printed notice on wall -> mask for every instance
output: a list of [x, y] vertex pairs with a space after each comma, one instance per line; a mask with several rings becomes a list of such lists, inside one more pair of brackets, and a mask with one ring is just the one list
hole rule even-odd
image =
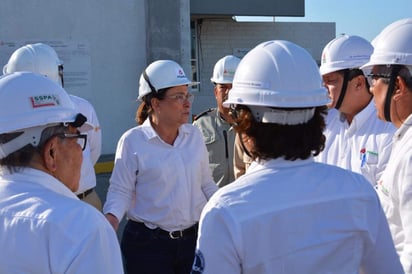
[[67, 92], [84, 98], [88, 100], [92, 98], [91, 89], [91, 64], [90, 49], [88, 44], [84, 42], [67, 41], [57, 40], [42, 40], [40, 39], [36, 40], [14, 41], [5, 41], [0, 39], [0, 67], [2, 68], [8, 61], [12, 53], [21, 46], [41, 42], [47, 44], [55, 49], [59, 57], [63, 63], [64, 87]]

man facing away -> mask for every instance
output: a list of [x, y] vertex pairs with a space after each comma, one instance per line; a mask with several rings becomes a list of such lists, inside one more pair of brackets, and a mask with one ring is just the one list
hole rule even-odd
[[[93, 106], [86, 100], [80, 97], [73, 95], [69, 95], [79, 112], [86, 116], [88, 124], [94, 127], [87, 131], [88, 139], [87, 145], [83, 153], [83, 160], [81, 172], [80, 186], [76, 193], [78, 198], [92, 205], [99, 210], [102, 211], [102, 204], [100, 199], [95, 190], [96, 184], [96, 175], [94, 170], [94, 166], [99, 158], [101, 153], [101, 146], [102, 140], [99, 122]], [[12, 73], [18, 71], [29, 71], [43, 75], [47, 77], [62, 87], [64, 86], [63, 69], [63, 64], [56, 52], [51, 46], [43, 43], [37, 43], [35, 44], [28, 44], [16, 50], [11, 56], [8, 62], [3, 69], [3, 74]]]
[[122, 260], [117, 236], [103, 215], [88, 205], [79, 201], [74, 192], [78, 189], [82, 159], [82, 150], [86, 147], [87, 135], [79, 132], [79, 127], [85, 126], [86, 118], [77, 111], [67, 93], [60, 87], [46, 77], [28, 72], [17, 72], [0, 77], [0, 245], [3, 251], [0, 257], [0, 273], [123, 273]]
[[192, 269], [192, 274], [239, 273], [245, 274], [282, 273], [300, 273], [311, 274], [328, 273], [399, 274], [403, 273], [389, 230], [384, 213], [380, 205], [376, 192], [367, 180], [361, 175], [335, 166], [314, 162], [313, 157], [322, 150], [325, 139], [323, 134], [326, 105], [329, 100], [315, 61], [305, 49], [288, 41], [274, 40], [261, 43], [245, 55], [239, 65], [234, 78], [233, 87], [224, 105], [230, 106], [232, 115], [236, 123], [235, 130], [242, 135], [243, 142], [254, 160], [246, 173], [234, 182], [218, 190], [207, 203], [200, 218], [196, 257]]

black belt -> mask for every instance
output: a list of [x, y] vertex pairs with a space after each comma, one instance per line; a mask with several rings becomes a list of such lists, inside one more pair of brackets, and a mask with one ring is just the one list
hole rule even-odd
[[78, 198], [82, 200], [87, 197], [87, 196], [93, 192], [94, 188], [90, 188], [92, 189], [89, 189], [85, 191], [84, 192], [77, 195]]
[[141, 227], [143, 226], [143, 227], [152, 231], [158, 234], [159, 235], [165, 236], [171, 239], [177, 239], [181, 238], [190, 234], [193, 235], [197, 233], [198, 229], [198, 223], [197, 223], [190, 227], [182, 230], [171, 231], [171, 232], [162, 229], [158, 227], [154, 229], [147, 227], [144, 223], [131, 220], [128, 221], [130, 222]]

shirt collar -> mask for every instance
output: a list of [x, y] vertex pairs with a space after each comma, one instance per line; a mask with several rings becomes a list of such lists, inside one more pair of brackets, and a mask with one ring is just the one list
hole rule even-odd
[[[160, 137], [154, 129], [151, 123], [149, 118], [148, 117], [140, 127], [147, 138], [147, 139], [151, 139], [156, 138], [161, 139]], [[189, 130], [183, 125], [179, 127], [178, 137], [181, 136], [189, 134]]]
[[303, 160], [299, 159], [293, 161], [287, 160], [286, 161], [283, 157], [264, 161], [254, 161], [251, 166], [247, 169], [247, 172], [254, 172], [263, 169], [275, 169], [294, 168], [300, 166], [306, 165], [314, 162], [314, 158], [312, 156], [307, 159]]
[[222, 115], [219, 110], [220, 109], [216, 108], [216, 114], [217, 112], [216, 116], [221, 120], [221, 122], [225, 123], [229, 123], [222, 117]]
[[6, 180], [11, 182], [16, 181], [27, 181], [31, 183], [40, 185], [46, 188], [64, 196], [72, 198], [77, 199], [77, 196], [59, 180], [47, 173], [43, 171], [36, 169], [26, 167], [19, 171], [11, 173], [4, 170], [2, 170], [2, 178]]
[[406, 132], [412, 125], [412, 114], [410, 114], [407, 119], [403, 122], [399, 129], [395, 132], [394, 137], [394, 138], [399, 139], [401, 139], [403, 135], [404, 136]]
[[357, 114], [355, 115], [351, 124], [351, 126], [353, 125], [357, 128], [359, 128], [369, 120], [371, 115], [375, 110], [375, 107], [373, 101], [374, 100], [371, 100], [368, 105]]

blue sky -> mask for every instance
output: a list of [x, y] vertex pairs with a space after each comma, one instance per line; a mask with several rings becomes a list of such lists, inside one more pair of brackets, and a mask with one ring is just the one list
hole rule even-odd
[[286, 21], [299, 22], [303, 21], [318, 22], [336, 22], [336, 35], [343, 33], [361, 36], [370, 41], [387, 25], [399, 19], [412, 17], [412, 0], [305, 0], [305, 17], [276, 17], [274, 21]]

